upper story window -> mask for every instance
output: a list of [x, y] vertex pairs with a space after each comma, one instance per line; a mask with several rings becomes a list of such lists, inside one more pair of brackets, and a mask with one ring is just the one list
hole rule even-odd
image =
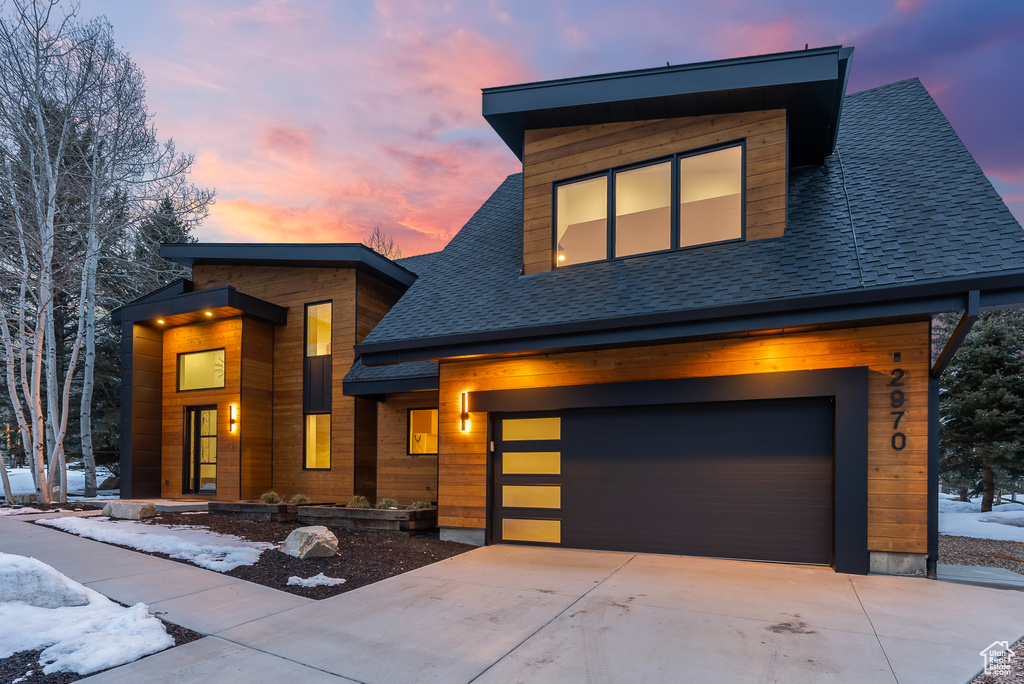
[[744, 147], [742, 143], [710, 151], [678, 154], [642, 165], [608, 170], [599, 176], [557, 184], [555, 194], [555, 265], [560, 266], [604, 260], [739, 239], [743, 238], [743, 210]]
[[305, 309], [306, 321], [306, 356], [311, 357], [331, 355], [332, 302], [324, 302], [315, 304], [307, 304]]
[[178, 355], [178, 391], [183, 391], [205, 389], [217, 389], [225, 387], [225, 349], [220, 349], [195, 352], [182, 353]]

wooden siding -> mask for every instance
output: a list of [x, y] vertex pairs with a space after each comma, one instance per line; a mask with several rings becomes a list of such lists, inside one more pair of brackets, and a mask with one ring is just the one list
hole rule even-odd
[[[213, 264], [193, 267], [193, 281], [195, 290], [230, 285], [239, 291], [288, 308], [286, 325], [274, 328], [273, 391], [273, 488], [286, 497], [302, 492], [318, 500], [347, 502], [353, 495], [355, 418], [354, 400], [342, 393], [342, 379], [354, 361], [353, 342], [356, 337], [355, 305], [356, 291], [356, 272], [350, 269], [257, 266]], [[304, 304], [332, 300], [332, 368], [331, 470], [304, 470], [302, 397], [304, 344]]]
[[161, 408], [162, 358], [162, 332], [134, 323], [131, 356], [131, 462], [132, 496], [154, 496], [160, 493], [162, 455], [161, 450], [162, 418]]
[[438, 455], [417, 454], [408, 455], [408, 409], [433, 408], [438, 407], [438, 391], [432, 391], [389, 394], [378, 407], [377, 474], [377, 490], [379, 495], [397, 498], [400, 504], [409, 504], [419, 500], [437, 501], [438, 469]]
[[[459, 431], [460, 393], [468, 391], [541, 387], [867, 366], [872, 370], [869, 389], [869, 447], [868, 462], [869, 550], [921, 553], [927, 552], [927, 452], [929, 327], [927, 322], [839, 330], [756, 336], [635, 348], [440, 362], [440, 408], [439, 525], [450, 527], [485, 528], [487, 512], [487, 416], [472, 414], [468, 433]], [[905, 415], [899, 426], [906, 439], [906, 447], [898, 452], [892, 449], [893, 421], [890, 403], [890, 373], [897, 367], [905, 370]], [[901, 363], [893, 363], [893, 353], [901, 353]]]
[[354, 404], [355, 425], [354, 446], [354, 493], [363, 496], [372, 503], [377, 501], [377, 416], [378, 402], [372, 398], [356, 397]]
[[[229, 433], [229, 405], [240, 400], [240, 367], [242, 332], [242, 319], [236, 318], [198, 325], [182, 326], [164, 331], [163, 338], [162, 481], [162, 493], [164, 497], [177, 498], [182, 497], [184, 453], [184, 414], [186, 406], [217, 405], [217, 478], [215, 499], [240, 499], [240, 486], [239, 433]], [[225, 380], [223, 388], [177, 392], [177, 359], [179, 353], [215, 349], [225, 349]]]
[[355, 343], [359, 344], [394, 305], [401, 296], [404, 290], [386, 284], [378, 279], [364, 273], [357, 273], [356, 318], [356, 332]]
[[240, 490], [242, 499], [255, 499], [262, 493], [272, 488], [273, 465], [272, 460], [273, 410], [273, 327], [254, 320], [242, 319], [242, 328], [240, 399], [238, 425], [241, 457]]
[[523, 262], [526, 275], [552, 269], [552, 184], [560, 180], [702, 147], [742, 139], [746, 139], [746, 240], [783, 236], [786, 217], [786, 118], [784, 109], [765, 111], [631, 122], [526, 131], [524, 149], [524, 221]]

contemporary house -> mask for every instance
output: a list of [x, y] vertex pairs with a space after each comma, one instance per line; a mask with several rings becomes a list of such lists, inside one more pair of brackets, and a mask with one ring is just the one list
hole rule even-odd
[[[847, 95], [852, 48], [829, 48], [485, 89], [483, 115], [523, 164], [522, 173], [508, 177], [441, 253], [390, 261], [360, 245], [165, 245], [163, 256], [192, 267], [193, 277], [123, 307], [123, 496], [251, 498], [267, 488], [344, 502], [353, 494], [437, 501], [443, 537], [475, 543], [516, 543], [829, 565], [842, 572], [924, 573], [937, 559], [938, 377], [980, 310], [1024, 304], [1024, 233], [917, 79]], [[944, 349], [931, 349], [931, 317], [941, 312], [962, 312], [961, 323]]]

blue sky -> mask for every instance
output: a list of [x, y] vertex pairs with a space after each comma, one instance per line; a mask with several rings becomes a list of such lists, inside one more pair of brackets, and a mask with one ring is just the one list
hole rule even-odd
[[798, 0], [742, 0], [647, 2], [492, 0], [397, 2], [178, 0], [157, 3], [132, 0], [81, 0], [81, 17], [106, 16], [114, 26], [114, 36], [147, 75], [148, 99], [159, 134], [196, 156], [194, 182], [217, 190], [217, 202], [198, 234], [203, 241], [361, 241], [376, 224], [395, 237], [408, 255], [440, 249], [507, 174], [518, 171], [518, 162], [480, 116], [480, 88], [557, 78], [839, 44], [855, 47], [849, 93], [919, 76], [1018, 219], [1024, 221], [1024, 76], [1024, 1], [862, 0], [858, 3]]

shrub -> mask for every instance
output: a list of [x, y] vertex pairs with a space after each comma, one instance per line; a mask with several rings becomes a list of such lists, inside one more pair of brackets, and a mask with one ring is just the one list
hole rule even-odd
[[297, 493], [290, 498], [289, 503], [299, 505], [306, 505], [311, 503], [310, 497], [306, 495], [301, 493]]
[[268, 504], [274, 504], [282, 502], [283, 498], [276, 492], [271, 490], [266, 492], [262, 493], [259, 498], [261, 502]]
[[422, 509], [429, 508], [433, 506], [432, 502], [429, 500], [420, 500], [413, 502], [412, 509]]
[[398, 502], [395, 498], [387, 497], [382, 497], [377, 503], [377, 509], [383, 509], [394, 508], [398, 506]]
[[358, 495], [353, 497], [346, 507], [353, 508], [369, 508], [370, 505], [367, 499], [363, 496]]

